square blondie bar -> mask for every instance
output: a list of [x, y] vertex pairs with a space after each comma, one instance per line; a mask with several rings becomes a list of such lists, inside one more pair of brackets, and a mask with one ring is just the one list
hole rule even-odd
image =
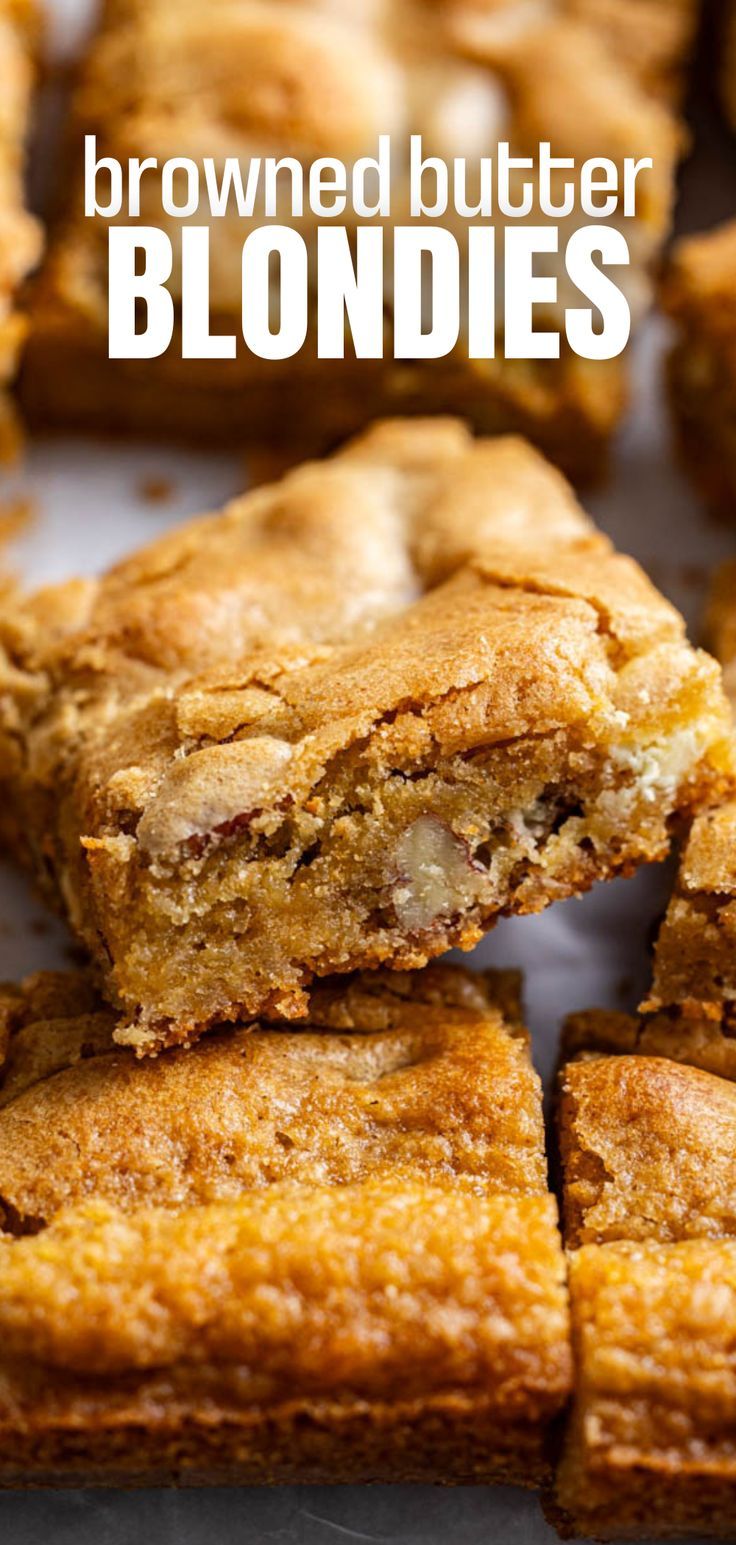
[[706, 234], [684, 239], [675, 246], [663, 287], [663, 304], [676, 324], [677, 340], [669, 361], [670, 391], [680, 450], [686, 467], [715, 512], [731, 521], [736, 513], [736, 221], [731, 221]]
[[[675, 1061], [644, 1049], [657, 1047], [645, 1028], [622, 1016], [577, 1016], [568, 1043], [579, 1056], [563, 1070], [560, 1115], [566, 1241], [568, 1245], [575, 1376], [574, 1405], [557, 1483], [557, 1505], [563, 1534], [601, 1539], [669, 1538], [690, 1535], [732, 1538], [736, 1493], [736, 1221], [733, 1204], [736, 1181], [736, 1094], [732, 1038], [710, 1026], [710, 1046], [681, 1028]], [[688, 1062], [719, 1065], [714, 1043], [721, 1038], [720, 1077]]]
[[[550, 140], [556, 155], [608, 157], [621, 167], [626, 156], [653, 157], [653, 169], [641, 180], [638, 218], [624, 221], [632, 262], [616, 274], [637, 317], [649, 295], [648, 271], [668, 229], [680, 132], [671, 116], [617, 60], [607, 33], [624, 30], [608, 16], [600, 29], [570, 15], [566, 4], [546, 9], [404, 0], [390, 4], [266, 4], [261, 0], [211, 0], [205, 8], [188, 0], [108, 0], [78, 88], [71, 137], [77, 155], [85, 132], [96, 134], [98, 155], [168, 158], [236, 155], [244, 165], [262, 150], [298, 158], [305, 167], [325, 153], [351, 164], [362, 155], [375, 156], [379, 134], [392, 136], [392, 223], [407, 222], [408, 135], [421, 132], [425, 153], [474, 161], [508, 139], [518, 154], [537, 154], [540, 140]], [[25, 405], [32, 422], [162, 433], [256, 445], [289, 443], [304, 455], [324, 451], [377, 415], [456, 411], [484, 432], [524, 432], [576, 478], [596, 477], [626, 397], [621, 359], [591, 362], [574, 355], [563, 338], [559, 360], [504, 360], [500, 341], [495, 360], [469, 359], [466, 338], [443, 360], [394, 360], [389, 336], [385, 360], [319, 360], [311, 329], [304, 349], [287, 361], [264, 361], [242, 346], [241, 248], [260, 215], [197, 219], [210, 226], [212, 331], [240, 339], [236, 360], [183, 360], [179, 320], [173, 344], [160, 359], [109, 361], [107, 337], [107, 220], [84, 218], [80, 174], [38, 290], [24, 377]], [[182, 304], [177, 221], [163, 211], [159, 185], [143, 177], [140, 220], [164, 229], [173, 239], [176, 258], [171, 288], [179, 318]], [[565, 305], [580, 303], [566, 276], [563, 253], [553, 262], [559, 287], [558, 304], [535, 308], [538, 326], [560, 327]], [[298, 224], [313, 262], [318, 218], [306, 215]], [[464, 249], [467, 224], [453, 216]]]
[[0, 1486], [305, 1481], [510, 1481], [533, 1485], [547, 1474], [547, 1433], [570, 1388], [570, 1362], [564, 1260], [546, 1175], [540, 1082], [532, 1069], [515, 979], [442, 967], [412, 976], [389, 974], [318, 987], [304, 1032], [241, 1026], [154, 1061], [137, 1062], [112, 1041], [113, 1019], [82, 978], [41, 976], [0, 996], [5, 1052], [0, 1089]]
[[[674, 892], [656, 944], [653, 988], [645, 1010], [665, 1009], [736, 1025], [736, 803], [731, 801], [699, 816], [693, 825], [682, 854]], [[707, 623], [708, 639], [723, 666], [725, 690], [736, 707], [736, 567], [729, 562], [720, 571], [713, 589]]]
[[8, 388], [14, 377], [26, 325], [17, 304], [19, 287], [40, 256], [40, 228], [24, 207], [23, 174], [33, 71], [32, 63], [33, 41], [37, 23], [35, 6], [28, 0], [0, 0], [0, 461], [11, 455], [16, 443], [16, 420]]
[[524, 443], [511, 439], [476, 441], [455, 421], [384, 423], [326, 462], [307, 465], [211, 516], [174, 531], [97, 580], [62, 586], [4, 609], [5, 662], [0, 683], [0, 766], [5, 834], [61, 905], [92, 956], [105, 991], [124, 1016], [116, 1035], [144, 1053], [196, 1037], [213, 1022], [266, 1013], [298, 1019], [311, 978], [381, 964], [413, 969], [455, 944], [469, 949], [503, 913], [529, 913], [666, 853], [673, 821], [734, 785], [732, 725], [716, 662], [687, 644], [682, 622], [630, 559], [619, 556], [580, 510], [563, 478]]

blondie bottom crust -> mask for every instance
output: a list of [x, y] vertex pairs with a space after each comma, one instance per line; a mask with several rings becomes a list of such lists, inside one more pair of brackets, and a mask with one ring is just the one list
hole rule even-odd
[[2, 627], [7, 653], [0, 712], [6, 834], [65, 908], [125, 1021], [115, 1033], [143, 1053], [195, 1038], [212, 1022], [267, 1013], [298, 1019], [311, 978], [368, 966], [418, 967], [453, 945], [470, 948], [503, 913], [528, 913], [667, 852], [672, 822], [734, 784], [731, 721], [716, 662], [687, 645], [681, 620], [629, 559], [617, 555], [583, 515], [563, 479], [522, 441], [476, 441], [454, 420], [379, 425], [332, 460], [307, 465], [212, 516], [176, 530], [96, 581], [61, 586], [5, 611]]
[[[307, 169], [320, 155], [338, 156], [349, 165], [363, 155], [375, 156], [379, 134], [392, 136], [392, 226], [408, 222], [408, 136], [419, 132], [426, 153], [470, 162], [468, 197], [476, 201], [477, 162], [507, 139], [521, 155], [537, 154], [540, 141], [550, 141], [557, 156], [607, 156], [621, 166], [626, 156], [653, 157], [653, 170], [640, 176], [637, 218], [624, 221], [633, 261], [617, 274], [637, 318], [648, 298], [650, 268], [670, 224], [674, 166], [682, 136], [673, 118], [619, 63], [606, 35], [562, 6], [468, 6], [464, 0], [363, 0], [343, 6], [314, 0], [273, 5], [262, 0], [124, 0], [109, 0], [79, 83], [71, 133], [75, 156], [85, 131], [96, 133], [99, 155], [169, 158], [238, 156], [245, 169], [253, 154], [296, 156]], [[293, 440], [304, 455], [327, 449], [374, 417], [388, 413], [459, 412], [483, 432], [522, 431], [577, 478], [596, 476], [626, 397], [621, 361], [581, 361], [564, 342], [564, 309], [580, 301], [566, 274], [563, 248], [576, 220], [571, 215], [559, 258], [549, 258], [558, 281], [557, 303], [535, 308], [536, 326], [562, 329], [561, 358], [547, 361], [504, 360], [501, 335], [492, 361], [469, 359], [465, 323], [454, 353], [439, 361], [394, 361], [390, 296], [385, 360], [357, 360], [348, 340], [345, 360], [317, 359], [312, 317], [305, 348], [291, 360], [262, 361], [242, 346], [242, 242], [264, 217], [258, 202], [252, 216], [227, 215], [210, 220], [212, 331], [239, 339], [235, 360], [182, 360], [179, 223], [162, 209], [159, 181], [143, 176], [140, 220], [164, 229], [174, 240], [175, 272], [170, 284], [177, 315], [174, 343], [160, 360], [110, 362], [107, 356], [108, 221], [84, 218], [81, 170], [72, 182], [65, 213], [37, 294], [25, 375], [25, 403], [32, 420], [252, 443]], [[315, 264], [318, 219], [307, 214], [297, 224]], [[451, 214], [464, 254], [468, 223]]]
[[736, 221], [731, 221], [707, 234], [685, 239], [676, 245], [663, 288], [663, 303], [677, 325], [677, 341], [669, 362], [670, 392], [683, 461], [716, 513], [732, 520], [736, 512]]
[[[556, 1490], [564, 1534], [605, 1539], [667, 1537], [691, 1534], [732, 1538], [736, 1490], [736, 1228], [736, 1096], [733, 1040], [711, 1025], [709, 1047], [696, 1028], [690, 1040], [682, 1026], [675, 1052], [682, 1063], [644, 1052], [657, 1041], [624, 1016], [577, 1016], [567, 1041], [580, 1058], [563, 1069], [560, 1108], [565, 1234], [568, 1243], [576, 1393]], [[721, 1039], [720, 1077], [684, 1062], [707, 1060], [717, 1066], [716, 1040]], [[636, 1055], [608, 1055], [628, 1044]]]
[[0, 462], [11, 454], [16, 444], [16, 422], [8, 388], [14, 376], [26, 325], [17, 304], [19, 286], [40, 255], [40, 230], [24, 207], [23, 171], [32, 79], [32, 48], [36, 22], [35, 7], [27, 0], [0, 0]]
[[0, 1016], [6, 1047], [0, 1098], [0, 1485], [183, 1484], [301, 1481], [512, 1481], [532, 1486], [547, 1474], [547, 1433], [570, 1388], [570, 1360], [564, 1263], [553, 1198], [548, 1195], [539, 1081], [532, 1068], [514, 978], [443, 967], [415, 975], [379, 974], [318, 988], [310, 998], [308, 1028], [301, 1032], [240, 1026], [154, 1061], [137, 1062], [112, 1041], [113, 1020], [81, 978], [44, 976], [2, 993]]

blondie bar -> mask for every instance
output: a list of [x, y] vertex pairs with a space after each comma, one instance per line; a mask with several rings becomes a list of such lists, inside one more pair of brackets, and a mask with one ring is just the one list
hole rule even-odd
[[[736, 1178], [736, 1089], [730, 1079], [684, 1063], [700, 1061], [703, 1045], [696, 1030], [690, 1045], [683, 1029], [677, 1046], [682, 1063], [636, 1049], [640, 1029], [630, 1020], [628, 1043], [635, 1055], [607, 1055], [627, 1045], [624, 1017], [587, 1015], [576, 1019], [572, 1040], [579, 1057], [563, 1072], [560, 1113], [566, 1239], [568, 1244], [575, 1375], [574, 1405], [556, 1489], [564, 1534], [607, 1539], [696, 1535], [732, 1538], [736, 1482], [736, 1358], [736, 1224], [733, 1201]], [[711, 1027], [711, 1051], [720, 1033], [723, 1073], [734, 1076], [733, 1041]]]
[[35, 28], [35, 9], [29, 0], [0, 0], [0, 461], [15, 449], [16, 423], [8, 387], [14, 376], [26, 324], [17, 306], [18, 289], [40, 254], [40, 229], [24, 206], [23, 171], [32, 79], [32, 40]]
[[[672, 118], [616, 60], [607, 31], [626, 31], [609, 10], [600, 30], [567, 14], [569, 7], [477, 6], [460, 1], [392, 0], [390, 4], [265, 3], [261, 0], [212, 0], [207, 7], [180, 0], [109, 0], [79, 84], [72, 133], [75, 150], [85, 131], [96, 134], [98, 155], [155, 157], [159, 165], [169, 156], [249, 159], [262, 151], [295, 157], [306, 167], [323, 154], [351, 164], [362, 155], [375, 155], [379, 134], [392, 136], [392, 223], [407, 223], [408, 135], [420, 133], [425, 153], [475, 162], [507, 139], [517, 154], [532, 155], [548, 139], [555, 155], [608, 157], [621, 167], [626, 157], [653, 157], [653, 169], [642, 177], [637, 218], [624, 220], [632, 262], [616, 274], [637, 316], [649, 295], [648, 270], [668, 228], [680, 132]], [[25, 373], [25, 402], [32, 420], [251, 443], [292, 441], [304, 455], [321, 452], [380, 414], [454, 411], [485, 432], [522, 431], [577, 478], [596, 476], [626, 395], [621, 360], [589, 361], [575, 355], [563, 338], [559, 360], [504, 359], [500, 338], [495, 359], [470, 359], [466, 340], [438, 360], [359, 359], [349, 346], [344, 360], [318, 359], [311, 325], [302, 351], [283, 362], [263, 360], [242, 346], [242, 243], [262, 215], [196, 216], [210, 228], [211, 331], [239, 339], [236, 359], [182, 359], [180, 259], [170, 284], [178, 317], [173, 344], [159, 359], [109, 361], [107, 334], [107, 220], [84, 218], [80, 173], [38, 291]], [[566, 275], [564, 253], [549, 259], [558, 281], [558, 303], [535, 307], [536, 325], [559, 329], [566, 305], [580, 302]], [[140, 220], [165, 230], [179, 252], [178, 222], [163, 210], [159, 184], [143, 176]], [[298, 224], [314, 262], [318, 217], [306, 213]], [[462, 248], [467, 245], [467, 223], [453, 216]]]
[[378, 974], [316, 989], [303, 1033], [241, 1026], [154, 1061], [137, 1062], [113, 1044], [113, 1020], [81, 978], [42, 977], [3, 992], [0, 1010], [6, 1048], [0, 1099], [0, 1483], [5, 1486], [367, 1480], [512, 1481], [531, 1486], [547, 1473], [547, 1431], [570, 1389], [570, 1363], [564, 1260], [546, 1175], [540, 1087], [520, 1020], [517, 981], [505, 974], [482, 977], [443, 966], [416, 975]]
[[676, 323], [678, 337], [669, 362], [670, 390], [681, 452], [687, 469], [716, 512], [732, 520], [736, 512], [736, 221], [731, 221], [706, 234], [685, 239], [676, 245], [663, 288], [663, 304]]
[[[689, 1016], [711, 1018], [736, 1025], [736, 803], [729, 802], [701, 815], [693, 825], [681, 859], [674, 893], [657, 941], [652, 993], [644, 1007], [649, 1010], [674, 1009]], [[712, 596], [708, 620], [708, 636], [715, 653], [723, 665], [726, 690], [736, 706], [736, 566], [727, 563], [719, 573]]]
[[716, 662], [687, 645], [682, 622], [631, 560], [616, 554], [583, 514], [561, 476], [521, 441], [475, 440], [454, 420], [379, 425], [332, 459], [305, 466], [212, 516], [174, 531], [97, 580], [58, 587], [3, 612], [6, 663], [0, 686], [0, 764], [5, 832], [63, 906], [125, 1021], [115, 1034], [145, 1052], [195, 1038], [212, 1022], [267, 1013], [298, 1019], [311, 978], [368, 966], [418, 967], [454, 944], [469, 949], [502, 913], [530, 913], [667, 852], [672, 822], [734, 784], [731, 721]]

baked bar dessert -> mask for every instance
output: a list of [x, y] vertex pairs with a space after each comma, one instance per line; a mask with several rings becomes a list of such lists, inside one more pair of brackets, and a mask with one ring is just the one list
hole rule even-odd
[[[727, 802], [695, 820], [683, 852], [674, 891], [656, 946], [653, 988], [644, 1008], [651, 1011], [666, 1009], [697, 1018], [702, 1016], [732, 1025], [736, 1019], [736, 802]], [[723, 666], [725, 689], [736, 707], [736, 567], [729, 563], [718, 574], [712, 595], [707, 624], [708, 640]]]
[[677, 340], [669, 362], [670, 391], [680, 447], [686, 467], [716, 513], [732, 520], [736, 511], [736, 221], [731, 221], [704, 235], [688, 238], [676, 244], [663, 288], [663, 304], [676, 323]]
[[380, 974], [315, 990], [304, 1032], [241, 1026], [154, 1061], [137, 1062], [112, 1042], [113, 1020], [81, 978], [43, 977], [4, 991], [0, 1004], [6, 1047], [0, 1110], [0, 1436], [0, 1483], [4, 1486], [366, 1480], [511, 1481], [531, 1486], [547, 1474], [547, 1432], [570, 1387], [570, 1361], [564, 1261], [546, 1176], [540, 1088], [519, 1014], [518, 983], [508, 975], [480, 977], [445, 966], [412, 976]]
[[672, 822], [734, 785], [730, 715], [715, 661], [687, 645], [682, 622], [631, 560], [616, 554], [583, 514], [563, 479], [528, 446], [513, 439], [477, 441], [456, 421], [383, 423], [327, 462], [307, 465], [211, 516], [174, 531], [97, 580], [60, 587], [3, 610], [0, 639], [8, 652], [0, 692], [0, 765], [5, 833], [64, 907], [124, 1020], [115, 1035], [144, 1053], [194, 1038], [212, 1022], [267, 1013], [299, 1018], [311, 978], [368, 966], [418, 967], [454, 944], [469, 949], [502, 913], [529, 913], [667, 852]]
[[731, 801], [696, 818], [680, 861], [675, 888], [656, 943], [653, 989], [644, 1006], [645, 1010], [675, 1009], [689, 1017], [723, 1019], [736, 1026], [736, 802]]
[[[565, 1230], [568, 1245], [575, 1373], [574, 1405], [556, 1488], [563, 1534], [609, 1540], [684, 1536], [732, 1538], [736, 1479], [733, 1431], [736, 1424], [736, 1232], [733, 1202], [736, 1179], [736, 1089], [729, 1078], [650, 1054], [611, 1055], [611, 1016], [589, 1015], [576, 1020], [573, 1039], [580, 1058], [564, 1068], [560, 1108]], [[734, 1075], [733, 1040], [712, 1028], [712, 1042], [720, 1034], [723, 1073]], [[702, 1049], [696, 1032], [689, 1052], [697, 1063]], [[689, 1054], [683, 1029], [677, 1054], [687, 1061]], [[631, 1048], [636, 1049], [637, 1026], [630, 1020]], [[619, 1048], [624, 1048], [623, 1017], [619, 1016]]]
[[[617, 61], [607, 36], [560, 7], [468, 5], [465, 0], [391, 0], [337, 5], [316, 0], [211, 0], [206, 7], [183, 0], [109, 0], [79, 84], [71, 137], [76, 152], [85, 131], [97, 135], [97, 155], [155, 157], [160, 165], [170, 156], [249, 159], [264, 152], [295, 157], [306, 167], [325, 153], [351, 164], [362, 155], [375, 156], [379, 134], [392, 136], [392, 221], [407, 223], [409, 134], [421, 133], [425, 154], [467, 158], [472, 167], [506, 139], [518, 155], [538, 154], [540, 140], [551, 140], [556, 155], [608, 157], [621, 166], [626, 156], [653, 157], [653, 169], [639, 179], [638, 217], [624, 221], [632, 262], [616, 274], [637, 317], [649, 298], [648, 271], [670, 224], [674, 164], [682, 138], [674, 120]], [[577, 478], [596, 477], [626, 396], [621, 360], [593, 362], [575, 356], [564, 340], [559, 360], [504, 360], [500, 339], [495, 360], [469, 359], [466, 339], [440, 360], [393, 360], [388, 296], [386, 360], [357, 359], [350, 345], [343, 360], [318, 359], [311, 326], [304, 349], [285, 361], [264, 361], [242, 346], [242, 243], [262, 214], [210, 219], [211, 329], [238, 338], [237, 359], [183, 360], [180, 324], [165, 355], [147, 361], [108, 360], [108, 220], [84, 217], [81, 173], [76, 180], [36, 298], [34, 324], [25, 370], [25, 403], [32, 421], [255, 443], [291, 439], [305, 455], [325, 450], [379, 414], [456, 411], [484, 432], [523, 431]], [[141, 220], [168, 232], [177, 255], [170, 288], [180, 315], [179, 222], [163, 211], [158, 179], [141, 178]], [[566, 303], [579, 304], [579, 291], [570, 288], [562, 253], [549, 259], [558, 280], [558, 303], [535, 307], [535, 326], [560, 328]], [[318, 219], [306, 213], [298, 224], [314, 265]], [[460, 243], [467, 244], [467, 223], [452, 215]], [[602, 31], [622, 29], [608, 17]]]
[[40, 255], [40, 229], [24, 207], [23, 171], [32, 79], [32, 41], [36, 24], [35, 7], [27, 0], [0, 0], [0, 461], [7, 459], [17, 444], [17, 427], [8, 388], [14, 376], [26, 324], [16, 304], [19, 286]]

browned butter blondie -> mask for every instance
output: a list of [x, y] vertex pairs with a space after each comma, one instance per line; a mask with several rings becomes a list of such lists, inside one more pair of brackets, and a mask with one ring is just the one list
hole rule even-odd
[[540, 1088], [520, 1019], [517, 982], [504, 974], [481, 977], [443, 966], [413, 976], [381, 973], [315, 988], [302, 1032], [240, 1025], [152, 1061], [138, 1062], [113, 1042], [113, 1019], [81, 977], [42, 975], [0, 996], [0, 1486], [303, 1481], [511, 1481], [533, 1486], [547, 1474], [547, 1434], [570, 1389], [570, 1359], [564, 1261], [546, 1176]]
[[[640, 184], [636, 219], [622, 219], [632, 261], [615, 272], [637, 318], [648, 300], [650, 268], [669, 226], [675, 160], [682, 142], [678, 124], [620, 56], [644, 64], [650, 43], [653, 75], [668, 74], [674, 34], [692, 7], [659, 0], [614, 5], [590, 0], [545, 5], [445, 0], [280, 0], [209, 0], [108, 0], [76, 92], [71, 140], [79, 160], [84, 132], [96, 134], [98, 156], [155, 158], [210, 156], [217, 171], [229, 155], [244, 164], [263, 153], [297, 158], [306, 169], [320, 156], [336, 156], [349, 166], [362, 156], [375, 156], [379, 134], [392, 137], [392, 227], [408, 222], [408, 136], [420, 133], [425, 154], [475, 164], [508, 140], [515, 155], [534, 156], [547, 140], [555, 156], [608, 157], [620, 169], [627, 157], [653, 159]], [[504, 359], [500, 334], [495, 359], [471, 359], [466, 332], [446, 358], [394, 361], [388, 296], [385, 359], [359, 359], [349, 345], [344, 360], [318, 359], [311, 326], [304, 349], [285, 361], [264, 360], [244, 347], [241, 333], [243, 240], [264, 218], [260, 203], [251, 214], [212, 217], [202, 208], [196, 218], [210, 229], [211, 328], [239, 340], [236, 359], [182, 358], [179, 224], [162, 206], [160, 178], [142, 177], [140, 221], [162, 229], [173, 239], [175, 258], [171, 287], [177, 318], [173, 344], [159, 359], [108, 359], [108, 220], [85, 218], [79, 170], [38, 291], [25, 374], [25, 403], [33, 421], [175, 434], [255, 445], [288, 440], [309, 454], [324, 450], [382, 413], [459, 412], [483, 432], [522, 431], [578, 479], [597, 475], [626, 397], [622, 360], [589, 361], [572, 352], [563, 334], [559, 360]], [[566, 306], [581, 303], [566, 274], [563, 249], [580, 215], [564, 220], [560, 256], [547, 258], [558, 281], [557, 302], [535, 308], [536, 326], [560, 330]], [[297, 223], [314, 263], [319, 219], [308, 212]], [[468, 223], [450, 215], [464, 250]], [[347, 213], [349, 232], [361, 221]]]
[[[691, 1018], [707, 1017], [736, 1029], [736, 802], [730, 800], [696, 818], [683, 851], [675, 888], [656, 946], [653, 989], [645, 1007], [651, 1010], [672, 1009]], [[708, 619], [708, 639], [723, 666], [725, 688], [736, 707], [736, 565], [728, 562], [720, 571], [713, 589]]]
[[298, 1018], [305, 1010], [311, 978], [368, 966], [416, 967], [455, 944], [469, 949], [503, 913], [529, 913], [667, 852], [672, 823], [733, 783], [731, 720], [716, 662], [687, 644], [682, 621], [630, 559], [616, 554], [583, 514], [562, 477], [520, 440], [475, 440], [455, 421], [383, 423], [330, 460], [310, 465], [166, 536], [97, 580], [61, 586], [5, 610], [0, 752], [7, 834], [61, 904], [95, 962], [106, 993], [125, 1015], [116, 1036], [145, 1052], [195, 1038], [214, 1021], [268, 1013]]
[[736, 1067], [733, 1036], [717, 1025], [681, 1026], [667, 1041], [661, 1021], [640, 1024], [621, 1015], [579, 1015], [568, 1029], [567, 1048], [577, 1056], [563, 1069], [560, 1108], [565, 1236], [568, 1245], [575, 1382], [573, 1409], [556, 1486], [563, 1534], [607, 1540], [691, 1536], [732, 1538], [736, 1484], [736, 1226], [733, 1203], [736, 1169]]

